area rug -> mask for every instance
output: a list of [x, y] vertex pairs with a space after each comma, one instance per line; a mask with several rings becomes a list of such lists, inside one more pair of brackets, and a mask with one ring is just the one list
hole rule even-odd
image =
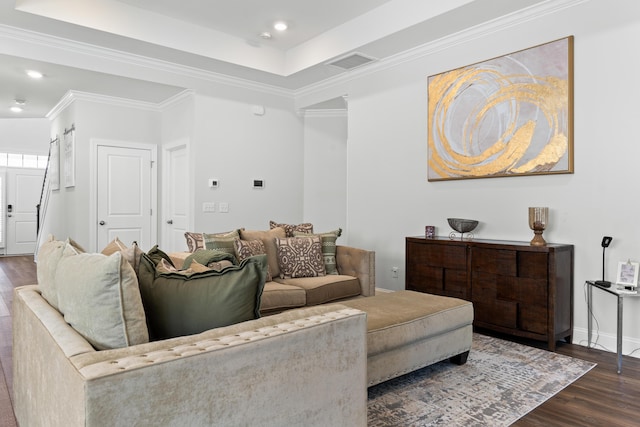
[[466, 364], [460, 366], [444, 361], [403, 376], [369, 388], [368, 409], [368, 427], [409, 426], [508, 426], [553, 396], [593, 368], [596, 364], [578, 359], [500, 339], [474, 333], [472, 349]]

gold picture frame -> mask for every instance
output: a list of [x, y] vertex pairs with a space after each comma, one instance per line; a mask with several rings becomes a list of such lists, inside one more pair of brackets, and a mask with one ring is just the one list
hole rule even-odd
[[428, 181], [533, 175], [573, 173], [573, 36], [565, 38], [428, 77]]

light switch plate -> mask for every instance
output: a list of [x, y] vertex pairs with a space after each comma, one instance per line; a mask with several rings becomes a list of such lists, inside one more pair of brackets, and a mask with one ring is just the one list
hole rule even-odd
[[206, 213], [211, 213], [215, 212], [215, 203], [213, 202], [204, 202], [202, 205], [202, 211]]

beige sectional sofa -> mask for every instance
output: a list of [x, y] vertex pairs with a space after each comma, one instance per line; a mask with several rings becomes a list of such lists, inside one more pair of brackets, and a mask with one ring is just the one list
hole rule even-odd
[[[272, 314], [290, 309], [316, 305], [357, 297], [375, 296], [375, 252], [349, 246], [337, 245], [336, 250], [336, 263], [339, 274], [322, 276], [284, 279], [276, 277], [265, 283], [260, 305], [260, 314], [265, 315]], [[187, 252], [175, 252], [169, 254], [175, 265], [180, 266], [191, 253]]]
[[361, 311], [334, 304], [305, 308], [210, 330], [200, 334], [135, 345], [123, 348], [98, 351], [66, 322], [62, 315], [45, 300], [37, 286], [26, 286], [15, 290], [13, 301], [14, 410], [19, 425], [31, 427], [118, 426], [339, 426], [366, 426], [366, 368], [366, 315]]

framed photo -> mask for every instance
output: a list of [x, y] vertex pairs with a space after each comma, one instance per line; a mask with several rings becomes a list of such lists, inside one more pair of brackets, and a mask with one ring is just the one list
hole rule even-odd
[[635, 287], [637, 286], [640, 267], [640, 264], [635, 262], [625, 261], [627, 262], [619, 262], [616, 283], [617, 285], [621, 285]]
[[75, 186], [75, 131], [73, 126], [69, 131], [65, 130], [64, 138], [63, 143], [64, 165], [64, 186], [67, 188]]
[[573, 173], [573, 36], [562, 39], [428, 77], [428, 181], [548, 174]]

